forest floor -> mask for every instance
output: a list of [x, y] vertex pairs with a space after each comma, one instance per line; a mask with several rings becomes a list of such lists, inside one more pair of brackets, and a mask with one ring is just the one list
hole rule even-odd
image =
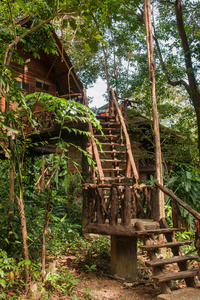
[[[8, 297], [0, 299], [13, 299], [52, 300], [114, 300], [127, 300], [131, 299], [138, 300], [154, 300], [161, 292], [159, 286], [153, 281], [151, 269], [145, 266], [146, 254], [138, 248], [138, 266], [137, 277], [131, 282], [123, 278], [119, 278], [116, 273], [113, 277], [110, 272], [110, 241], [109, 237], [95, 236], [88, 236], [90, 237], [76, 239], [66, 244], [63, 248], [58, 247], [59, 252], [49, 254], [46, 259], [46, 268], [47, 274], [45, 283], [42, 287], [37, 281], [32, 281], [33, 287], [38, 286], [33, 294], [29, 289], [29, 295], [24, 294], [20, 286], [11, 288]], [[185, 287], [185, 283], [181, 281], [175, 283], [172, 289], [175, 290]], [[179, 271], [175, 263], [167, 267], [168, 271]], [[164, 257], [171, 256], [167, 251], [160, 254]], [[192, 262], [191, 268], [198, 268], [197, 262]], [[200, 281], [197, 281], [197, 285], [200, 286]]]
[[[77, 256], [72, 252], [70, 256], [70, 250], [68, 254], [57, 258], [57, 262], [62, 269], [66, 269], [78, 279], [78, 282], [70, 295], [60, 295], [56, 292], [51, 293], [50, 300], [62, 300], [67, 299], [80, 300], [84, 299], [93, 300], [105, 300], [109, 299], [116, 300], [126, 300], [130, 299], [139, 300], [149, 300], [156, 299], [157, 295], [161, 294], [161, 291], [159, 287], [153, 280], [151, 270], [145, 266], [145, 260], [147, 260], [146, 254], [141, 251], [138, 252], [138, 269], [137, 276], [134, 280], [134, 282], [130, 282], [122, 278], [110, 275], [110, 256], [106, 253], [87, 253], [87, 255]], [[181, 281], [173, 285], [173, 290], [179, 289], [185, 287], [184, 281]], [[177, 265], [171, 265], [168, 269], [178, 271]], [[196, 261], [192, 267], [198, 267]], [[196, 283], [200, 286], [200, 280]], [[164, 254], [164, 256], [168, 254]]]

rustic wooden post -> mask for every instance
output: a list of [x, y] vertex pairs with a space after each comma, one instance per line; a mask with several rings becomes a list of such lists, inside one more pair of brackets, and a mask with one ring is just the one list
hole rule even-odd
[[[114, 276], [116, 274], [120, 277], [126, 278], [132, 281], [137, 275], [137, 237], [135, 236], [129, 237], [131, 236], [121, 236], [111, 235], [111, 272]], [[126, 186], [124, 192], [124, 198], [122, 201], [122, 208], [123, 212], [122, 217], [122, 224], [125, 226], [131, 224], [131, 188], [128, 186]], [[116, 225], [118, 208], [118, 193], [117, 188], [113, 186], [111, 190], [112, 190], [111, 195], [111, 216], [110, 225]]]
[[86, 89], [84, 85], [83, 87], [82, 100], [82, 104], [86, 105], [88, 108], [88, 98], [87, 100]]
[[[195, 237], [195, 246], [197, 250], [198, 255], [200, 256], [200, 221], [196, 220], [194, 221]], [[200, 262], [199, 265], [199, 269], [198, 278], [200, 281]]]
[[200, 222], [197, 220], [194, 221], [195, 237], [195, 246], [197, 250], [198, 255], [200, 256]]
[[127, 152], [126, 155], [126, 177], [131, 177], [131, 165], [130, 158]]
[[129, 186], [125, 186], [124, 189], [124, 197], [121, 202], [121, 208], [122, 220], [121, 224], [124, 226], [128, 226], [131, 225], [131, 187]]
[[101, 202], [102, 204], [103, 194], [103, 189], [101, 188], [97, 188], [97, 223], [99, 224], [103, 224], [104, 222], [103, 211], [102, 206]]
[[159, 192], [157, 187], [152, 187], [151, 190], [151, 197], [150, 201], [151, 209], [151, 219], [156, 220], [154, 221], [159, 221], [161, 217], [160, 213], [159, 202]]
[[129, 237], [131, 236], [118, 236], [112, 235], [111, 238], [111, 274], [115, 275], [116, 274], [120, 277], [125, 278], [129, 280], [132, 280], [136, 278], [137, 274], [137, 237], [135, 236]]
[[146, 217], [147, 219], [151, 217], [152, 213], [151, 200], [151, 190], [147, 187], [145, 187], [145, 193], [147, 208], [146, 213]]
[[111, 196], [111, 203], [110, 220], [110, 225], [112, 226], [117, 225], [117, 218], [118, 212], [119, 200], [118, 191], [116, 186], [112, 186], [111, 190], [110, 194], [111, 192], [110, 198]]
[[109, 114], [112, 118], [115, 114], [114, 102], [111, 91], [109, 91]]
[[136, 218], [137, 216], [137, 212], [136, 197], [133, 189], [132, 193], [133, 197], [132, 210], [132, 218]]
[[123, 116], [126, 122], [127, 119], [127, 113], [128, 105], [128, 101], [126, 98], [123, 103]]
[[139, 193], [135, 188], [135, 195], [136, 199], [137, 209], [139, 210], [139, 214], [141, 214], [141, 217], [144, 218], [145, 216], [144, 210], [141, 202], [141, 198]]
[[175, 228], [179, 228], [183, 227], [181, 225], [181, 213], [177, 203], [172, 199], [171, 199], [172, 215], [173, 227]]
[[95, 200], [96, 200], [95, 198], [96, 194], [94, 188], [90, 187], [89, 186], [88, 193], [88, 224], [92, 223], [93, 221], [94, 216], [95, 204]]

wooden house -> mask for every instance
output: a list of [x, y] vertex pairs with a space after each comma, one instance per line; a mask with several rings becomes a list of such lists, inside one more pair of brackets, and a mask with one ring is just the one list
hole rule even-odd
[[[60, 40], [55, 31], [51, 31], [51, 36], [54, 40], [56, 45], [56, 53], [45, 53], [41, 48], [36, 56], [26, 50], [26, 44], [19, 42], [16, 50], [19, 57], [23, 60], [23, 64], [20, 64], [16, 61], [11, 61], [10, 66], [14, 71], [14, 77], [18, 86], [24, 90], [28, 95], [37, 92], [44, 92], [57, 97], [72, 100], [87, 105], [87, 100], [85, 96], [85, 87], [76, 74], [72, 63], [66, 52], [63, 48]], [[32, 149], [33, 155], [47, 154], [55, 152], [55, 144], [49, 140], [49, 136], [54, 137], [58, 135], [59, 129], [58, 124], [54, 124], [49, 113], [48, 117], [46, 111], [46, 116], [42, 116], [42, 120], [48, 120], [45, 126], [39, 128], [40, 134], [33, 134], [32, 137], [33, 142], [43, 141], [48, 139], [48, 145], [40, 145]], [[29, 15], [17, 21], [22, 26], [29, 27], [32, 25], [33, 21]], [[34, 108], [34, 113], [40, 117], [41, 117], [42, 106], [37, 103]], [[5, 100], [3, 97], [0, 101], [0, 107], [1, 111], [5, 111]], [[87, 124], [72, 124], [76, 128], [87, 129]], [[77, 138], [72, 134], [67, 133], [69, 141], [77, 140]], [[81, 145], [80, 139], [77, 143]], [[74, 149], [70, 152], [74, 154]], [[15, 103], [11, 105], [14, 107]], [[62, 133], [66, 135], [64, 131]], [[5, 155], [1, 155], [2, 158]]]
[[[178, 207], [178, 203], [196, 218], [195, 241], [198, 254], [200, 253], [200, 214], [187, 205], [170, 191], [157, 182], [153, 185], [138, 184], [140, 167], [140, 156], [136, 161], [132, 154], [130, 137], [118, 101], [116, 93], [110, 88], [109, 115], [99, 115], [99, 119], [102, 126], [102, 131], [97, 128], [93, 128], [91, 123], [87, 124], [81, 122], [73, 126], [90, 131], [96, 139], [92, 137], [85, 139], [82, 144], [83, 148], [91, 155], [96, 162], [96, 172], [85, 158], [82, 163], [84, 183], [83, 188], [83, 229], [88, 233], [106, 234], [111, 236], [111, 272], [122, 277], [134, 278], [137, 273], [137, 238], [141, 238], [144, 244], [141, 249], [146, 250], [150, 260], [146, 264], [153, 269], [154, 277], [159, 283], [163, 292], [171, 293], [170, 286], [172, 280], [185, 279], [187, 286], [194, 287], [198, 269], [188, 269], [187, 261], [198, 259], [198, 256], [179, 256], [180, 246], [190, 244], [192, 241], [175, 241], [174, 232], [185, 230], [181, 226], [181, 213]], [[24, 51], [23, 44], [19, 43], [16, 50], [24, 62], [23, 66], [13, 61], [10, 66], [15, 70], [17, 84], [28, 93], [44, 92], [68, 99], [74, 99], [87, 106], [87, 100], [84, 87], [75, 73], [69, 58], [63, 48], [56, 33], [52, 32], [57, 48], [57, 54], [47, 54], [43, 51], [39, 50], [39, 58], [35, 58], [32, 54]], [[47, 140], [48, 144], [33, 147], [34, 155], [55, 152], [55, 145], [50, 141], [50, 137], [58, 137], [60, 129], [57, 123], [49, 117], [44, 119], [46, 126], [40, 128], [37, 133], [31, 135], [32, 141], [37, 142]], [[173, 199], [172, 204], [173, 228], [169, 228], [162, 211], [163, 203], [160, 198], [160, 190]], [[172, 248], [173, 256], [169, 259], [157, 259], [156, 254], [161, 247]], [[180, 272], [171, 274], [163, 274], [164, 265], [177, 262]], [[168, 243], [161, 244], [152, 244], [150, 236], [164, 234]], [[76, 137], [63, 129], [62, 133], [65, 140], [73, 141]], [[20, 20], [20, 24], [28, 26], [31, 20], [28, 16]], [[41, 113], [42, 106], [35, 105], [35, 113]], [[5, 110], [5, 101], [1, 98], [1, 110]], [[103, 153], [98, 146], [97, 139], [102, 143]], [[75, 158], [80, 159], [79, 153], [75, 153]], [[78, 141], [80, 144], [82, 138], [78, 137]], [[126, 102], [124, 108], [127, 108]]]

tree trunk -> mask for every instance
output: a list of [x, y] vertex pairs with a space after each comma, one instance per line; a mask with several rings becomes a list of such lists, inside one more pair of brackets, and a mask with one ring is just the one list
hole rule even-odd
[[[159, 124], [157, 110], [156, 94], [155, 83], [155, 65], [154, 61], [153, 40], [152, 30], [151, 15], [151, 11], [150, 0], [144, 0], [144, 12], [145, 20], [146, 36], [147, 46], [148, 62], [149, 68], [150, 84], [152, 103], [153, 126], [154, 145], [155, 149], [155, 158], [156, 176], [159, 183], [163, 185], [162, 168], [161, 148], [160, 141], [160, 137]], [[164, 207], [164, 194], [160, 192], [159, 193], [159, 200], [160, 214], [160, 218], [164, 217], [165, 216]]]
[[46, 254], [46, 235], [47, 231], [50, 218], [53, 208], [52, 208], [49, 214], [49, 215], [48, 217], [48, 212], [46, 212], [46, 220], [43, 233], [42, 246], [41, 264], [41, 277], [43, 284], [45, 280], [45, 270]]
[[[21, 194], [20, 197], [16, 196], [16, 197], [18, 201], [18, 205], [20, 218], [21, 224], [22, 237], [23, 241], [23, 246], [24, 260], [29, 260], [29, 255], [27, 241], [27, 233], [26, 220], [24, 208], [24, 204], [23, 199]], [[26, 263], [24, 267], [25, 269], [25, 278], [26, 290], [28, 289], [28, 285], [27, 285], [29, 281], [29, 265], [27, 264]]]
[[181, 0], [176, 0], [175, 3], [175, 9], [177, 25], [179, 34], [184, 52], [185, 62], [186, 71], [188, 79], [189, 85], [189, 89], [187, 90], [192, 100], [195, 110], [197, 118], [198, 132], [198, 138], [199, 158], [200, 156], [200, 92], [198, 89], [197, 81], [196, 80], [192, 63], [190, 48], [184, 26], [182, 9]]
[[42, 159], [41, 175], [40, 190], [41, 193], [44, 193], [44, 181], [45, 173], [44, 175], [45, 165], [45, 157], [43, 154]]

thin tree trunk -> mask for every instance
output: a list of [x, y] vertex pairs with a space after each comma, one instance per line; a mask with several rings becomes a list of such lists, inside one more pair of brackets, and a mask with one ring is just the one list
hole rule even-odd
[[44, 227], [42, 243], [42, 248], [41, 265], [41, 278], [43, 283], [45, 279], [45, 270], [46, 254], [46, 233], [47, 231], [50, 218], [53, 208], [52, 208], [48, 217], [47, 218], [48, 212], [46, 214], [46, 222]]
[[45, 164], [45, 157], [43, 154], [42, 158], [42, 162], [41, 175], [40, 189], [43, 194], [44, 192], [44, 178]]
[[[18, 201], [19, 215], [20, 215], [21, 227], [22, 234], [23, 246], [24, 260], [29, 260], [29, 255], [27, 241], [27, 233], [26, 220], [24, 208], [24, 204], [22, 196], [22, 193], [19, 194], [21, 194], [20, 197], [16, 196], [16, 197]], [[25, 264], [24, 269], [25, 267], [25, 278], [26, 290], [28, 289], [29, 275], [29, 264]]]
[[[155, 158], [156, 176], [159, 183], [163, 185], [162, 166], [161, 148], [160, 141], [160, 136], [159, 125], [157, 109], [156, 93], [155, 82], [155, 65], [154, 61], [153, 40], [152, 30], [151, 15], [151, 11], [150, 0], [144, 0], [144, 14], [145, 20], [146, 36], [147, 46], [148, 62], [149, 68], [150, 84], [151, 94], [152, 104], [153, 126], [154, 145], [155, 149]], [[159, 195], [160, 218], [165, 217], [164, 206], [164, 194], [160, 192]]]

